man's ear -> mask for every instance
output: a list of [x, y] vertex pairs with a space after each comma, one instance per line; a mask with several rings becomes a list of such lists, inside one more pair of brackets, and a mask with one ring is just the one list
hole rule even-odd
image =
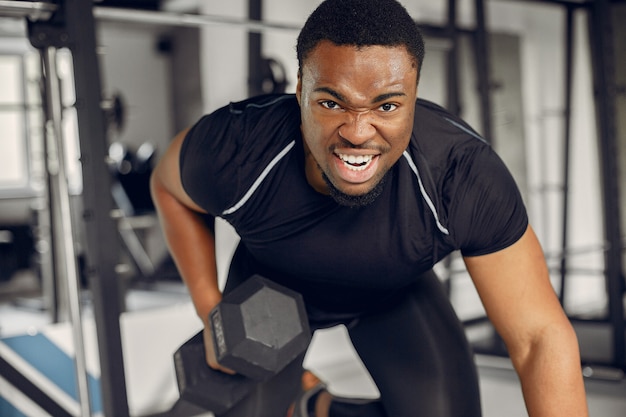
[[302, 87], [301, 72], [299, 69], [297, 75], [296, 95], [297, 100], [300, 105], [301, 99]]

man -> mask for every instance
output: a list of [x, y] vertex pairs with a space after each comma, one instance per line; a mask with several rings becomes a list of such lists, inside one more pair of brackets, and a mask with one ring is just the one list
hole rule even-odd
[[[332, 397], [321, 383], [299, 396], [293, 412], [297, 416], [380, 416], [475, 417], [480, 415], [479, 387], [471, 353], [462, 328], [431, 267], [451, 252], [460, 250], [491, 321], [504, 340], [520, 378], [529, 416], [587, 416], [576, 337], [552, 290], [541, 248], [528, 222], [522, 200], [512, 178], [492, 149], [465, 123], [434, 104], [417, 99], [417, 88], [424, 52], [421, 34], [404, 8], [394, 0], [326, 0], [309, 17], [298, 38], [299, 73], [296, 95], [265, 96], [231, 104], [201, 119], [194, 127], [177, 135], [152, 177], [152, 190], [168, 244], [209, 336], [208, 312], [222, 299], [217, 279], [212, 220], [217, 215], [232, 224], [242, 239], [231, 262], [226, 292], [256, 272], [302, 293], [313, 330], [344, 323], [359, 355], [382, 395], [378, 401], [359, 401]], [[256, 394], [260, 405], [245, 415], [283, 416], [298, 392], [301, 368], [273, 379]], [[207, 361], [216, 368], [213, 353], [207, 348]]]

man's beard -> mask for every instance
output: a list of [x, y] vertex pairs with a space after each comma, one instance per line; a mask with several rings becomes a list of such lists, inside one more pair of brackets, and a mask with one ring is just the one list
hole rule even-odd
[[361, 195], [351, 195], [344, 193], [334, 186], [328, 177], [323, 172], [323, 178], [327, 185], [331, 197], [340, 205], [352, 208], [359, 208], [367, 206], [374, 202], [379, 197], [383, 190], [388, 177], [390, 176], [390, 171], [388, 171], [373, 188], [373, 189], [366, 193]]

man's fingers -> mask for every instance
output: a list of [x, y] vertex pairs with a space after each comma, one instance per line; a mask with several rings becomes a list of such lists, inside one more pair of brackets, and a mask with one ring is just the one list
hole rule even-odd
[[212, 333], [210, 327], [211, 326], [205, 326], [203, 333], [205, 349], [206, 355], [205, 354], [207, 364], [213, 369], [221, 371], [228, 374], [234, 375], [236, 372], [228, 368], [222, 366], [218, 363], [214, 349]]

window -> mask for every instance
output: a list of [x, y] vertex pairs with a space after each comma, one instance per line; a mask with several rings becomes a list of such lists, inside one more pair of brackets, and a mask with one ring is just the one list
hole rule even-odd
[[23, 57], [19, 55], [0, 55], [0, 184], [0, 190], [14, 190], [28, 188], [29, 184], [28, 151], [26, 131], [26, 119], [27, 107], [25, 98], [24, 65]]

